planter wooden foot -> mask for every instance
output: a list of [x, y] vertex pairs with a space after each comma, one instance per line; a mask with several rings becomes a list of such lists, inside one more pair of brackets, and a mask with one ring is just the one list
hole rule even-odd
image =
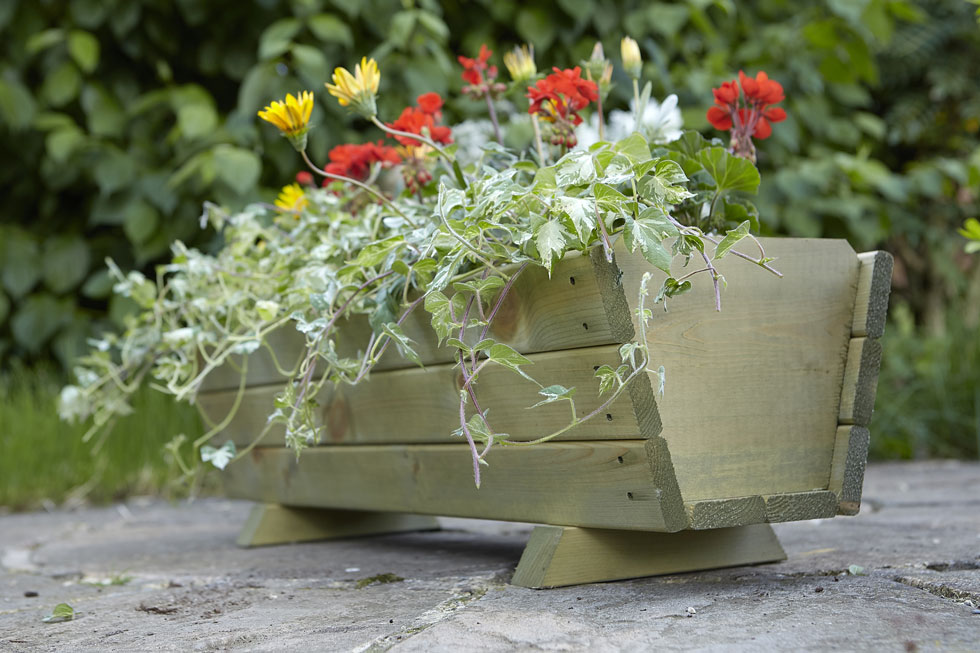
[[767, 523], [728, 528], [670, 533], [580, 528], [574, 527], [538, 526], [534, 530], [513, 577], [512, 584], [532, 588], [546, 588], [751, 564], [780, 561], [787, 558], [771, 527]]
[[253, 508], [237, 539], [237, 545], [244, 547], [270, 545], [286, 543], [426, 530], [439, 530], [439, 525], [435, 517], [400, 513], [306, 508], [296, 508], [275, 504], [257, 504]]

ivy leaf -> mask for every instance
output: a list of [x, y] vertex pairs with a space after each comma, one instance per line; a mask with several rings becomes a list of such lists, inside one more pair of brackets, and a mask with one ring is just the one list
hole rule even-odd
[[557, 220], [552, 219], [545, 222], [540, 226], [536, 234], [536, 246], [541, 260], [544, 264], [550, 274], [554, 258], [560, 257], [564, 250], [566, 243], [564, 232], [560, 224]]
[[614, 369], [608, 365], [603, 365], [595, 371], [595, 375], [599, 380], [599, 396], [611, 390], [619, 379], [618, 375]]
[[555, 181], [557, 185], [563, 187], [588, 184], [595, 180], [596, 176], [595, 163], [591, 154], [584, 151], [578, 150], [569, 153], [555, 164]]
[[540, 389], [538, 393], [546, 398], [528, 408], [531, 409], [560, 400], [566, 400], [573, 402], [573, 397], [575, 392], [575, 388], [569, 388], [559, 385], [553, 385]]
[[422, 367], [424, 367], [417, 353], [412, 346], [413, 342], [396, 323], [388, 323], [383, 326], [383, 332], [390, 337], [395, 344], [398, 351], [402, 356]]
[[451, 318], [450, 301], [442, 292], [435, 291], [428, 294], [424, 301], [424, 309], [431, 314], [431, 326], [436, 333], [440, 342], [447, 338], [450, 332], [456, 324]]
[[750, 224], [747, 219], [734, 229], [730, 230], [716, 248], [713, 259], [716, 260], [723, 258], [740, 240], [748, 236]]
[[596, 228], [593, 199], [562, 196], [557, 198], [552, 209], [565, 213], [570, 219], [580, 241], [587, 242], [591, 233]]
[[354, 262], [354, 266], [368, 267], [372, 267], [379, 264], [396, 248], [404, 241], [404, 236], [400, 235], [396, 235], [368, 245], [363, 248]]
[[722, 147], [709, 147], [698, 153], [698, 160], [714, 180], [717, 192], [732, 191], [739, 191], [756, 194], [761, 180], [759, 172], [753, 164], [746, 159], [735, 156]]
[[58, 623], [73, 620], [75, 615], [74, 609], [68, 603], [57, 604], [50, 614], [42, 618], [43, 623]]
[[660, 221], [655, 218], [635, 219], [631, 216], [627, 215], [625, 219], [624, 241], [631, 252], [636, 251], [638, 246], [646, 260], [669, 275], [673, 257], [662, 244], [663, 239], [671, 234], [664, 226], [665, 222]]
[[531, 360], [522, 355], [511, 347], [502, 343], [496, 343], [486, 350], [487, 355], [490, 360], [511, 370], [519, 374], [523, 377], [533, 382], [532, 378], [519, 368], [522, 365], [532, 364]]
[[236, 446], [230, 439], [219, 448], [208, 445], [203, 446], [200, 451], [202, 462], [206, 463], [210, 462], [215, 467], [220, 470], [224, 470], [227, 465], [233, 459], [236, 454]]

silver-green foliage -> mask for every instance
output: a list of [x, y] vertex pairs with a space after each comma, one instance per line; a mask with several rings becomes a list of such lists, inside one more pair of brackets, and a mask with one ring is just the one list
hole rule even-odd
[[[158, 267], [155, 279], [110, 265], [115, 291], [140, 306], [121, 335], [106, 334], [76, 370], [77, 383], [62, 392], [61, 413], [66, 419], [93, 419], [93, 432], [128, 410], [128, 397], [145, 381], [181, 399], [192, 400], [205, 377], [235, 354], [250, 354], [267, 345], [267, 336], [277, 329], [294, 329], [304, 334], [309, 349], [301, 361], [281, 361], [281, 371], [292, 379], [276, 397], [269, 424], [284, 424], [287, 444], [298, 452], [319, 440], [314, 400], [323, 383], [359, 383], [391, 344], [407, 359], [419, 361], [413, 345], [400, 326], [411, 310], [426, 310], [439, 339], [455, 349], [464, 381], [460, 394], [460, 434], [471, 444], [476, 482], [483, 457], [493, 443], [515, 444], [496, 431], [472, 389], [487, 365], [499, 365], [537, 383], [541, 391], [527, 403], [570, 402], [570, 425], [536, 440], [545, 441], [600, 413], [577, 414], [573, 389], [560, 385], [561, 379], [535, 380], [530, 359], [492, 337], [489, 326], [516, 277], [530, 264], [550, 270], [561, 259], [600, 247], [611, 261], [613, 242], [619, 238], [667, 275], [654, 301], [662, 301], [691, 287], [690, 277], [706, 271], [713, 279], [720, 307], [720, 276], [712, 264], [749, 232], [745, 221], [721, 239], [671, 217], [675, 206], [682, 203], [697, 214], [710, 211], [726, 197], [743, 199], [759, 182], [754, 167], [710, 143], [688, 138], [691, 158], [666, 149], [653, 150], [638, 133], [616, 143], [599, 143], [588, 151], [572, 151], [545, 168], [494, 145], [461, 175], [443, 164], [435, 195], [422, 199], [405, 194], [388, 203], [350, 203], [352, 190], [308, 190], [308, 205], [296, 215], [257, 203], [234, 215], [209, 204], [201, 221], [223, 233], [226, 245], [212, 256], [175, 242], [172, 263]], [[622, 366], [600, 368], [595, 375], [609, 405], [636, 375], [648, 371], [649, 353], [643, 339], [622, 347]], [[368, 316], [374, 335], [360, 358], [341, 356], [335, 341], [339, 321], [356, 313]], [[207, 448], [203, 457], [222, 466], [243, 450]], [[228, 422], [229, 416], [192, 442], [193, 460], [199, 459], [199, 450]], [[703, 261], [675, 279], [671, 272], [693, 260]], [[638, 318], [648, 320], [645, 279]], [[183, 439], [170, 448], [179, 457]]]

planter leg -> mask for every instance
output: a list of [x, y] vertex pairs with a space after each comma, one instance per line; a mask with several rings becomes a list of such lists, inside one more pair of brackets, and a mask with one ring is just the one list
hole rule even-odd
[[440, 529], [437, 520], [430, 516], [398, 513], [289, 507], [277, 504], [256, 504], [253, 508], [237, 539], [238, 546], [247, 547], [404, 532]]
[[514, 585], [532, 588], [546, 588], [753, 564], [786, 560], [786, 555], [768, 523], [727, 528], [669, 533], [548, 526], [539, 526], [533, 531], [512, 579]]

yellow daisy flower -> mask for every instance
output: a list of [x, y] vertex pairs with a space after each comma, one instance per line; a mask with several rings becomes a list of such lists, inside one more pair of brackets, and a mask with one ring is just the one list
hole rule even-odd
[[302, 188], [298, 183], [294, 183], [283, 187], [275, 202], [275, 206], [285, 212], [292, 212], [296, 214], [296, 218], [299, 218], [298, 213], [308, 206], [308, 201]]
[[355, 66], [355, 71], [353, 75], [345, 68], [337, 67], [332, 75], [333, 84], [325, 84], [330, 94], [337, 98], [341, 106], [348, 106], [366, 118], [373, 118], [376, 114], [376, 95], [378, 91], [380, 79], [380, 73], [377, 63], [374, 59], [362, 58], [361, 62]]
[[313, 93], [309, 91], [303, 91], [296, 97], [288, 93], [284, 101], [274, 101], [257, 114], [262, 119], [274, 125], [287, 137], [297, 150], [304, 151], [306, 144], [306, 135], [309, 130], [309, 122], [314, 103]]
[[528, 45], [523, 45], [518, 48], [516, 45], [512, 52], [506, 53], [503, 56], [504, 63], [514, 81], [518, 83], [526, 82], [533, 78], [537, 73], [536, 65], [534, 59], [533, 45], [529, 49]]

